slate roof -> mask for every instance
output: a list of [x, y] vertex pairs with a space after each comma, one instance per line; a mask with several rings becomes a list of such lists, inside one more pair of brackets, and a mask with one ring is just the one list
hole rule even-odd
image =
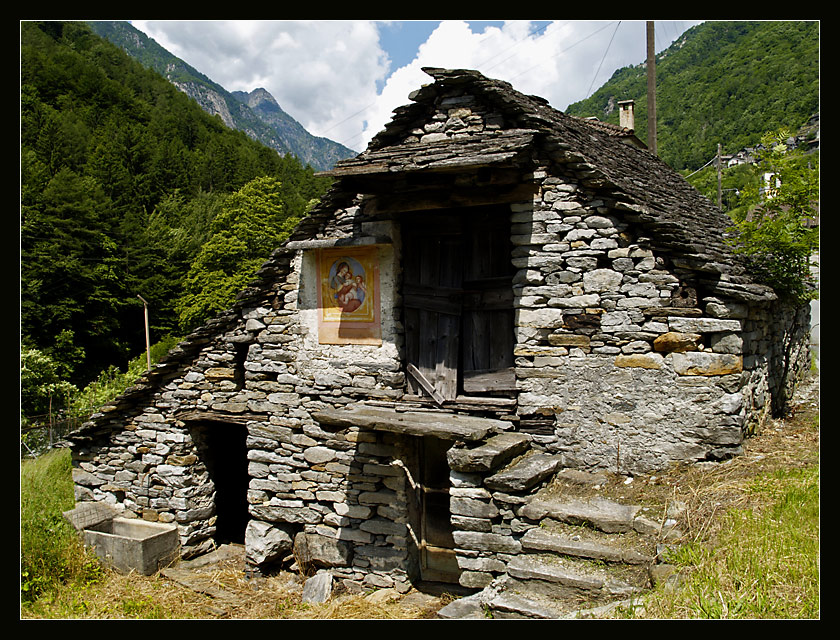
[[[651, 247], [661, 254], [671, 256], [679, 266], [694, 270], [708, 290], [746, 300], [773, 300], [775, 295], [771, 288], [753, 282], [743, 260], [733, 252], [727, 241], [730, 219], [675, 171], [648, 150], [621, 141], [634, 135], [630, 130], [567, 115], [553, 108], [542, 98], [519, 93], [507, 82], [488, 78], [476, 71], [423, 68], [435, 81], [410, 95], [413, 103], [397, 108], [391, 121], [360, 156], [339, 162], [327, 175], [341, 177], [425, 170], [463, 169], [473, 166], [512, 163], [523, 158], [526, 145], [542, 144], [587, 186], [598, 189], [618, 200], [627, 220], [639, 223], [650, 236]], [[430, 142], [405, 142], [407, 134], [428, 120], [434, 99], [453, 88], [467, 89], [496, 107], [514, 128]]]

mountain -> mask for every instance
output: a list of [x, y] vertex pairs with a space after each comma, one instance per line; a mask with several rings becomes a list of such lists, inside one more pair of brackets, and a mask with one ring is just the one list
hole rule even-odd
[[259, 88], [250, 93], [230, 92], [166, 50], [153, 40], [126, 22], [118, 21], [92, 21], [88, 23], [97, 34], [123, 49], [132, 57], [169, 80], [172, 84], [195, 100], [207, 113], [219, 116], [228, 127], [242, 131], [252, 138], [282, 154], [291, 153], [304, 163], [319, 171], [330, 169], [339, 160], [355, 156], [356, 152], [336, 142], [310, 134], [303, 126], [282, 110], [275, 100], [265, 89]]
[[[704, 22], [688, 30], [656, 58], [657, 152], [668, 164], [678, 170], [700, 168], [714, 156], [719, 142], [724, 153], [733, 153], [756, 144], [764, 133], [784, 127], [794, 133], [819, 111], [819, 21], [738, 22]], [[567, 114], [584, 117], [594, 116], [618, 125], [617, 101], [635, 100], [635, 128], [637, 136], [644, 141], [647, 136], [647, 71], [644, 63], [618, 69], [609, 80], [590, 97], [567, 108]]]

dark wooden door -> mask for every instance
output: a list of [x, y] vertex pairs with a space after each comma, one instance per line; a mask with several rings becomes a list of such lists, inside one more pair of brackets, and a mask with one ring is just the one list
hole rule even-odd
[[424, 212], [407, 217], [403, 224], [403, 294], [405, 313], [406, 353], [410, 390], [416, 393], [428, 393], [439, 402], [455, 399], [459, 393], [475, 394], [512, 389], [513, 343], [513, 317], [511, 279], [509, 211], [505, 208], [476, 208], [447, 211], [443, 213]]
[[514, 390], [513, 356], [514, 343], [512, 273], [509, 217], [506, 211], [486, 210], [464, 217], [464, 264], [462, 318], [462, 388], [465, 395]]

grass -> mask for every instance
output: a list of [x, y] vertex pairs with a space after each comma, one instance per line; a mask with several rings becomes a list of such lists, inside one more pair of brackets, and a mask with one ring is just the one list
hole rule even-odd
[[661, 618], [723, 618], [798, 619], [819, 617], [819, 476], [816, 467], [803, 470], [781, 471], [759, 477], [747, 489], [752, 507], [728, 510], [720, 519], [714, 539], [699, 541], [680, 547], [668, 559], [682, 570], [680, 588], [664, 588], [647, 600], [646, 616]]
[[26, 460], [21, 463], [21, 560], [20, 568], [21, 580], [21, 600], [24, 606], [42, 599], [48, 599], [55, 592], [68, 586], [77, 587], [94, 582], [101, 577], [102, 571], [95, 559], [87, 553], [74, 529], [62, 516], [62, 512], [74, 508], [74, 498], [69, 451], [58, 449], [33, 460]]
[[[604, 490], [614, 497], [657, 508], [674, 500], [685, 505], [679, 525], [684, 532], [684, 543], [667, 558], [677, 568], [678, 581], [662, 584], [645, 597], [644, 607], [622, 615], [660, 619], [806, 619], [819, 618], [819, 419], [817, 379], [789, 417], [771, 423], [745, 443], [744, 454], [724, 463], [678, 467], [654, 476], [636, 478], [629, 486], [620, 481]], [[121, 575], [101, 568], [84, 550], [77, 536], [60, 514], [74, 505], [68, 451], [56, 451], [21, 464], [21, 617], [33, 619], [414, 619], [430, 617], [446, 601], [409, 606], [406, 601], [346, 594], [316, 606], [301, 600], [300, 581], [289, 573], [262, 579], [257, 589], [238, 566], [222, 566], [206, 578], [232, 596], [229, 600], [214, 599], [160, 576]]]
[[816, 401], [801, 401], [793, 414], [766, 427], [764, 432], [747, 442], [744, 455], [710, 469], [689, 469], [671, 478], [670, 491], [687, 503], [686, 517], [687, 542], [672, 552], [668, 560], [678, 568], [677, 585], [662, 585], [646, 598], [644, 618], [738, 619], [810, 619], [819, 617], [819, 416]]

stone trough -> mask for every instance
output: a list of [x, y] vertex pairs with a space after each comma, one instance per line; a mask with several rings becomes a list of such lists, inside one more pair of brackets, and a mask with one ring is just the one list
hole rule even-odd
[[64, 514], [81, 533], [85, 546], [93, 549], [100, 561], [123, 573], [136, 572], [143, 575], [151, 575], [176, 561], [179, 556], [180, 539], [177, 526], [115, 516], [108, 513], [82, 513], [78, 508]]

